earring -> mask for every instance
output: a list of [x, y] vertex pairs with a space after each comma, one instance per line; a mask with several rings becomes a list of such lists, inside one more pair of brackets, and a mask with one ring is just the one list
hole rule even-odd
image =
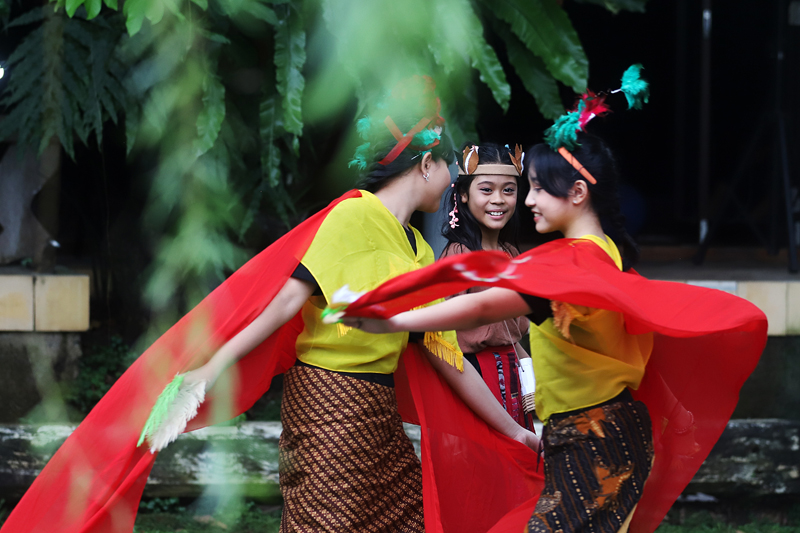
[[426, 181], [427, 183], [429, 180], [429, 173], [425, 173], [424, 172], [423, 177]]

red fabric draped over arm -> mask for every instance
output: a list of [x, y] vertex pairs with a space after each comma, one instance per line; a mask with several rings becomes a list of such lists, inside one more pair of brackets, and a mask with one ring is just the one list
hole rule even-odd
[[[347, 315], [384, 318], [476, 285], [491, 285], [554, 300], [620, 312], [624, 315], [628, 331], [633, 334], [654, 332], [654, 348], [642, 384], [634, 396], [648, 406], [654, 427], [655, 464], [631, 525], [631, 531], [637, 533], [653, 531], [705, 459], [724, 429], [736, 405], [741, 387], [756, 365], [766, 342], [767, 321], [763, 312], [745, 300], [723, 292], [679, 283], [647, 280], [634, 272], [620, 272], [596, 246], [586, 241], [562, 239], [544, 245], [512, 259], [499, 252], [478, 252], [444, 259], [429, 267], [392, 279], [347, 307]], [[533, 510], [537, 494], [530, 493], [531, 499], [501, 520], [491, 531], [520, 531]], [[694, 427], [677, 427], [674, 418], [688, 409], [694, 417]]]

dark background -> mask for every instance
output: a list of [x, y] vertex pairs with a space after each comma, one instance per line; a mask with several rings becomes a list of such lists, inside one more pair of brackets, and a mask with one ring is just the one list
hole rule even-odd
[[[641, 111], [627, 111], [623, 95], [610, 96], [614, 114], [592, 122], [588, 129], [606, 139], [617, 155], [623, 181], [622, 198], [630, 229], [641, 244], [690, 244], [698, 242], [698, 198], [700, 155], [702, 0], [650, 0], [645, 14], [624, 12], [615, 15], [598, 6], [567, 0], [563, 3], [580, 37], [590, 62], [589, 87], [597, 91], [618, 88], [621, 73], [632, 63], [642, 63], [651, 86], [650, 103]], [[741, 164], [742, 153], [755, 140], [753, 161], [743, 169], [743, 178], [737, 189], [742, 205], [765, 234], [769, 234], [770, 213], [777, 216], [774, 235], [780, 248], [786, 241], [782, 188], [773, 207], [769, 203], [774, 171], [775, 122], [771, 120], [776, 102], [776, 41], [779, 5], [783, 5], [783, 26], [785, 33], [785, 54], [782, 85], [791, 171], [797, 180], [800, 106], [795, 95], [800, 94], [800, 26], [788, 25], [788, 0], [717, 0], [712, 4], [709, 184], [709, 215], [719, 214], [722, 196]], [[62, 243], [61, 256], [97, 254], [109, 233], [134, 231], [118, 227], [121, 216], [136, 221], [145, 203], [147, 186], [126, 163], [123, 132], [109, 127], [101, 154], [93, 147], [76, 147], [76, 161], [62, 155], [61, 200], [57, 238]], [[478, 83], [480, 114], [478, 125], [481, 140], [528, 145], [541, 141], [542, 132], [552, 123], [541, 117], [531, 96], [525, 92], [511, 65], [505, 65], [512, 92], [510, 110], [504, 114], [483, 84]], [[722, 213], [720, 231], [714, 239], [714, 245], [759, 246], [755, 234], [741, 222], [740, 212], [729, 209]], [[10, 54], [23, 32], [18, 30], [0, 35], [0, 62]], [[507, 62], [501, 40], [487, 32], [502, 61]], [[344, 132], [352, 116], [339, 117], [344, 122], [331, 128], [334, 134]], [[311, 191], [305, 205], [320, 206], [331, 198], [315, 198]], [[562, 87], [563, 103], [571, 106], [576, 95]], [[523, 239], [533, 240], [532, 226], [525, 223]], [[761, 120], [766, 120], [762, 136], [754, 137]]]

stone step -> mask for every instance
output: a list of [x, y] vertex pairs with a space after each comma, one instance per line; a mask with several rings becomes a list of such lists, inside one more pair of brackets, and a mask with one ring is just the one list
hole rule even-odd
[[[246, 497], [265, 502], [274, 502], [280, 499], [278, 484], [278, 441], [281, 429], [280, 422], [246, 422], [236, 427], [212, 427], [184, 435], [162, 452], [155, 464], [145, 490], [145, 497], [196, 497], [210, 488], [224, 491], [226, 486]], [[745, 496], [754, 497], [778, 494], [800, 496], [800, 421], [773, 419], [745, 419], [731, 421], [717, 445], [685, 492], [689, 494], [702, 493], [720, 498]], [[21, 496], [57, 448], [74, 428], [69, 426], [42, 426], [0, 425], [0, 498], [13, 499]], [[419, 427], [407, 425], [406, 430], [417, 449], [419, 444]]]

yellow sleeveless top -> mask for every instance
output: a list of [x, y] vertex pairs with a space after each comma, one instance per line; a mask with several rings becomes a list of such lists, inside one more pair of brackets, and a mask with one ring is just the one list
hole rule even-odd
[[[324, 296], [312, 296], [301, 309], [304, 327], [296, 342], [297, 359], [305, 363], [330, 370], [346, 372], [391, 374], [396, 370], [399, 358], [408, 343], [408, 332], [376, 335], [345, 327], [340, 324], [324, 324], [321, 318], [322, 312], [336, 291], [345, 285], [355, 292], [369, 291], [395, 276], [432, 264], [435, 259], [433, 251], [416, 229], [412, 228], [417, 250], [415, 254], [401, 224], [376, 196], [362, 189], [362, 197], [343, 200], [325, 218], [301, 261], [314, 277]], [[426, 334], [425, 345], [434, 353], [459, 368], [463, 368], [455, 332]]]
[[[549, 318], [539, 326], [532, 324], [530, 332], [531, 354], [537, 383], [535, 394], [537, 415], [545, 424], [551, 415], [589, 407], [613, 398], [626, 388], [637, 389], [642, 379], [653, 345], [653, 334], [633, 335], [626, 333], [623, 315], [617, 312], [572, 305], [562, 302], [552, 302], [555, 318]], [[604, 239], [591, 235], [581, 237], [601, 247], [614, 261], [618, 268], [622, 270], [622, 261], [618, 248], [608, 236]]]

